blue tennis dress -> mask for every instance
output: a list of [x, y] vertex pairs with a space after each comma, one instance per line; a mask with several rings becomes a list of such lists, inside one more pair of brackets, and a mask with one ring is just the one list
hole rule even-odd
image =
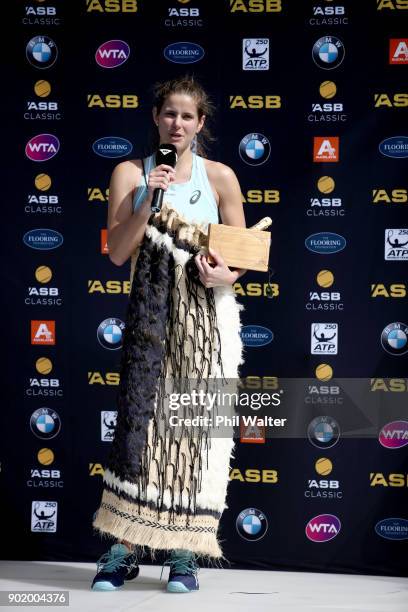
[[[192, 223], [206, 224], [211, 223], [219, 223], [219, 213], [217, 203], [210, 185], [205, 167], [204, 158], [193, 153], [192, 173], [189, 181], [182, 183], [171, 183], [164, 195], [163, 201], [176, 210], [188, 221]], [[143, 173], [142, 176], [141, 185], [135, 189], [133, 201], [133, 212], [139, 207], [147, 195], [147, 185]], [[155, 154], [144, 159], [146, 178], [156, 165], [155, 160]]]

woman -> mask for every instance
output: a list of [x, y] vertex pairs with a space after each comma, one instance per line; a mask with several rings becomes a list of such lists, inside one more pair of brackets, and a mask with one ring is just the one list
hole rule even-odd
[[[156, 87], [153, 115], [160, 143], [173, 144], [179, 154], [175, 168], [162, 164], [156, 167], [154, 154], [143, 160], [132, 160], [121, 163], [114, 169], [110, 186], [108, 222], [108, 242], [110, 259], [119, 266], [132, 257], [131, 273], [133, 277], [122, 354], [121, 381], [118, 399], [118, 418], [108, 466], [105, 471], [103, 497], [93, 525], [101, 533], [116, 537], [119, 541], [98, 561], [98, 572], [91, 587], [96, 590], [114, 590], [138, 575], [138, 547], [148, 546], [152, 554], [159, 549], [169, 550], [170, 573], [167, 590], [171, 592], [188, 592], [198, 589], [196, 555], [219, 559], [222, 554], [216, 534], [220, 517], [224, 508], [230, 460], [233, 447], [233, 439], [211, 438], [211, 432], [200, 427], [187, 434], [159, 429], [166, 419], [163, 381], [195, 381], [198, 385], [207, 379], [238, 378], [238, 366], [242, 361], [239, 312], [232, 285], [245, 271], [229, 269], [217, 253], [211, 252], [215, 265], [210, 265], [201, 251], [208, 223], [219, 223], [245, 227], [241, 190], [234, 172], [229, 167], [194, 154], [193, 149], [201, 150], [201, 137], [206, 134], [205, 120], [212, 110], [207, 95], [196, 81], [187, 77], [169, 81]], [[155, 188], [165, 190], [162, 212], [152, 216], [151, 205]]]

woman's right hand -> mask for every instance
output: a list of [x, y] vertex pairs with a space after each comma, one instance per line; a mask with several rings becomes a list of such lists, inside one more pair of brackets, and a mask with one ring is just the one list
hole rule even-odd
[[165, 164], [161, 164], [153, 169], [149, 174], [148, 179], [148, 193], [147, 200], [150, 204], [153, 198], [154, 190], [158, 188], [164, 191], [168, 189], [169, 184], [175, 180], [176, 170], [170, 166]]

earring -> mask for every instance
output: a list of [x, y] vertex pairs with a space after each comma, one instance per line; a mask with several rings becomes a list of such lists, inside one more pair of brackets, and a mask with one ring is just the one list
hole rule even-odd
[[197, 154], [197, 135], [196, 133], [191, 143], [190, 147], [192, 152], [196, 154]]

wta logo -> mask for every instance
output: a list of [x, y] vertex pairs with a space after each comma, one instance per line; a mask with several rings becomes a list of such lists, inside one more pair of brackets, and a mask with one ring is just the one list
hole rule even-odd
[[26, 156], [31, 160], [37, 162], [41, 162], [49, 160], [57, 154], [60, 147], [60, 143], [57, 137], [51, 134], [40, 134], [30, 139], [26, 145], [25, 150]]
[[384, 425], [379, 434], [379, 441], [382, 446], [388, 449], [396, 449], [401, 448], [408, 445], [408, 421], [394, 421]]
[[314, 542], [326, 542], [335, 538], [341, 530], [341, 522], [335, 515], [327, 514], [321, 514], [310, 519], [306, 526], [305, 531], [307, 538]]
[[126, 62], [130, 54], [130, 47], [125, 41], [119, 40], [111, 40], [102, 44], [96, 51], [95, 58], [97, 64], [103, 68], [109, 68], [107, 69], [115, 68]]

